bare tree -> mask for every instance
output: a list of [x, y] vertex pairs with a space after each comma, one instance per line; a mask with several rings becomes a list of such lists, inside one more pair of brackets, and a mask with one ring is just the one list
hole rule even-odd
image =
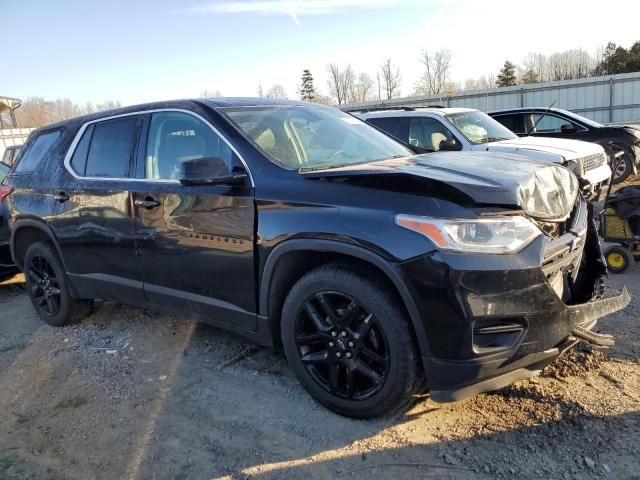
[[219, 89], [213, 90], [204, 89], [200, 94], [200, 98], [212, 98], [221, 97], [223, 96]]
[[452, 53], [447, 50], [441, 50], [431, 54], [426, 50], [422, 51], [423, 57], [421, 60], [425, 68], [425, 72], [416, 85], [416, 93], [420, 95], [425, 95], [438, 94], [443, 92], [445, 88], [449, 83], [449, 79]]
[[387, 99], [391, 99], [400, 96], [400, 91], [401, 75], [398, 67], [392, 64], [391, 58], [387, 58], [382, 64], [380, 68], [381, 70], [382, 88], [380, 88], [380, 76], [378, 77], [379, 89], [383, 91], [378, 93], [380, 98], [380, 93], [384, 93], [384, 97]]
[[101, 104], [96, 104], [96, 111], [101, 111], [114, 109], [122, 107], [122, 103], [118, 100], [108, 100]]
[[261, 83], [260, 82], [257, 89], [257, 93], [260, 98], [264, 98], [265, 96], [264, 90]]
[[268, 98], [287, 99], [288, 97], [286, 92], [283, 86], [278, 84], [274, 84], [274, 85], [270, 87], [267, 91], [265, 95]]
[[374, 83], [370, 76], [366, 73], [360, 73], [357, 80], [352, 84], [348, 100], [352, 103], [361, 103], [373, 99], [374, 93]]
[[80, 115], [90, 113], [97, 111], [119, 108], [122, 104], [118, 101], [107, 101], [94, 107], [92, 103], [87, 102], [83, 108], [69, 99], [57, 99], [53, 101], [48, 101], [41, 97], [30, 97], [23, 101], [21, 107], [16, 112], [18, 124], [24, 127], [38, 127], [74, 117]]
[[96, 112], [95, 107], [93, 103], [89, 101], [87, 101], [84, 106], [84, 107], [81, 108], [82, 112], [82, 114], [90, 114]]
[[529, 53], [523, 62], [523, 66], [519, 70], [522, 83], [546, 82], [551, 81], [567, 80], [587, 77], [593, 75], [597, 64], [596, 58], [591, 55], [583, 49], [573, 49], [554, 53], [548, 56], [538, 53]]
[[342, 69], [336, 64], [329, 64], [327, 67], [330, 77], [327, 83], [329, 88], [330, 93], [337, 101], [339, 105], [346, 104], [349, 98], [355, 80], [355, 76], [350, 65], [343, 69]]
[[39, 127], [53, 122], [52, 113], [52, 107], [51, 102], [47, 102], [43, 97], [30, 97], [23, 101], [21, 107], [16, 110], [16, 116], [19, 125], [23, 127]]
[[316, 94], [311, 103], [315, 103], [323, 105], [335, 105], [331, 97], [324, 95], [320, 93], [316, 92]]

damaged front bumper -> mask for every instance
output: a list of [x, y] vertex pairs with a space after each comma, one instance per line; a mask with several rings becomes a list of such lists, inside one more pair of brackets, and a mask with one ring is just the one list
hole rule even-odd
[[515, 381], [535, 375], [561, 353], [581, 339], [605, 345], [611, 337], [590, 333], [599, 318], [624, 308], [631, 301], [627, 290], [611, 298], [592, 300], [600, 296], [599, 284], [606, 271], [590, 205], [581, 200], [572, 217], [565, 233], [557, 239], [540, 238], [517, 255], [461, 255], [437, 253], [407, 262], [401, 268], [422, 316], [429, 349], [423, 360], [428, 387], [433, 399], [441, 402], [456, 401], [478, 393], [499, 389]]
[[[431, 384], [430, 393], [433, 400], [439, 402], [449, 402], [461, 400], [476, 394], [500, 389], [514, 382], [535, 376], [560, 354], [581, 340], [593, 342], [598, 340], [585, 335], [581, 330], [588, 332], [595, 324], [597, 319], [624, 308], [630, 303], [630, 296], [625, 287], [622, 293], [614, 297], [579, 305], [567, 307], [562, 320], [558, 319], [560, 324], [564, 324], [571, 328], [566, 337], [557, 346], [521, 356], [514, 355], [508, 358], [501, 358], [490, 360], [481, 358], [462, 361], [449, 361], [428, 357], [423, 359], [428, 372], [439, 372]], [[456, 385], [451, 385], [451, 379], [455, 379]]]

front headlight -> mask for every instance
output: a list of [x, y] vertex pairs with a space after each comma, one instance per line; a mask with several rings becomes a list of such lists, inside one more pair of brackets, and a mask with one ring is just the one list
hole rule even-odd
[[538, 227], [525, 217], [519, 216], [510, 216], [475, 219], [436, 219], [427, 217], [399, 214], [395, 216], [397, 224], [421, 234], [433, 241], [439, 249], [452, 252], [465, 253], [507, 254], [518, 252], [542, 233]]
[[630, 134], [634, 136], [638, 139], [640, 139], [640, 130], [635, 129], [631, 128], [625, 128], [625, 131]]

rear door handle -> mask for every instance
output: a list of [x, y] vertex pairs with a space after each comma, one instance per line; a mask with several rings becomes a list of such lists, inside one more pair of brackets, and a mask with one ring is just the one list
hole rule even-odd
[[61, 203], [66, 202], [70, 197], [64, 192], [60, 192], [57, 194], [53, 195], [54, 200], [58, 201]]
[[160, 203], [152, 198], [147, 196], [144, 200], [140, 199], [136, 199], [134, 202], [135, 206], [142, 208], [151, 209], [156, 207], [160, 205]]

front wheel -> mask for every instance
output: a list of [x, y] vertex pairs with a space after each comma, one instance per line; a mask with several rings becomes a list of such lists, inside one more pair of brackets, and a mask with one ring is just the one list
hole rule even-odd
[[370, 418], [392, 413], [408, 402], [418, 383], [418, 366], [416, 350], [407, 318], [397, 300], [380, 284], [365, 278], [357, 272], [345, 266], [327, 265], [310, 272], [300, 279], [287, 296], [282, 313], [282, 341], [287, 360], [300, 382], [317, 401], [337, 413], [356, 418]]

